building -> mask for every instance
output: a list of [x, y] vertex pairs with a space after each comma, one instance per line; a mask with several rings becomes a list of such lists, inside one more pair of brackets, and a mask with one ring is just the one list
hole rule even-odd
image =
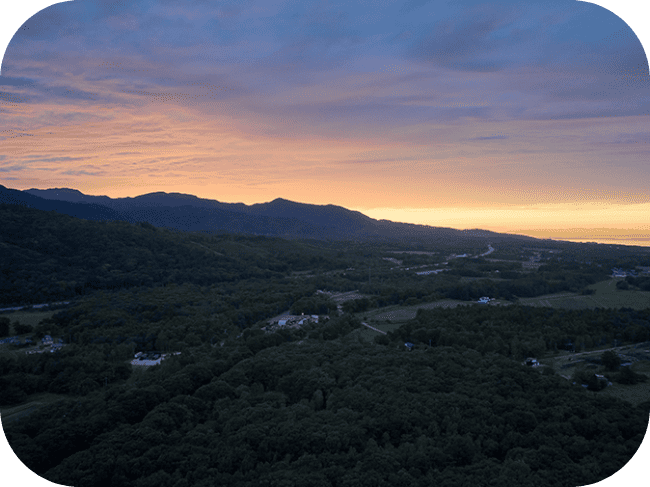
[[51, 336], [49, 335], [44, 335], [44, 336], [42, 339], [42, 344], [46, 346], [54, 344]]
[[487, 304], [490, 300], [490, 298], [488, 297], [481, 297], [478, 301], [478, 303], [485, 304]]
[[540, 363], [534, 358], [527, 358], [525, 362], [524, 363], [525, 365], [535, 367], [539, 367], [540, 365]]
[[416, 272], [416, 275], [424, 275], [437, 274], [441, 272], [449, 270], [450, 269], [433, 269], [435, 270], [430, 270], [418, 272]]
[[163, 354], [157, 351], [147, 351], [145, 352], [139, 352], [136, 356], [131, 362], [132, 365], [143, 366], [151, 366], [160, 364], [166, 358], [171, 355], [177, 355], [181, 354], [178, 352]]

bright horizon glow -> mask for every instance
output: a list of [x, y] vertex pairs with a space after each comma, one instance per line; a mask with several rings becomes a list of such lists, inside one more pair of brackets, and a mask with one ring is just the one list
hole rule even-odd
[[567, 0], [540, 4], [538, 0], [502, 1], [389, 2], [372, 8], [365, 2], [182, 2], [147, 0], [107, 5], [97, 0], [59, 3], [33, 16], [16, 32], [7, 49], [0, 78], [0, 184], [15, 189], [69, 187], [87, 194], [130, 197], [157, 191], [185, 193], [226, 202], [260, 203], [279, 198], [319, 205], [334, 204], [378, 218], [462, 229], [472, 228], [556, 238], [650, 238], [650, 131], [650, 79], [644, 46], [623, 19], [594, 4]]
[[[520, 206], [489, 208], [453, 208], [404, 209], [388, 208], [356, 209], [362, 213], [373, 218], [434, 226], [455, 228], [460, 230], [473, 229], [489, 230], [500, 233], [519, 234], [543, 239], [566, 240], [580, 242], [588, 241], [605, 244], [612, 244], [650, 246], [649, 203], [629, 204], [617, 204], [588, 202], [574, 205], [558, 204]], [[618, 222], [604, 226], [601, 222]]]
[[[357, 211], [373, 219], [450, 228], [461, 230], [478, 229], [500, 233], [524, 235], [542, 239], [564, 240], [578, 242], [592, 242], [615, 245], [650, 246], [650, 226], [647, 222], [650, 214], [650, 203], [615, 204], [608, 202], [598, 202], [588, 201], [569, 204], [555, 204], [515, 205], [495, 207], [448, 207], [426, 208], [375, 208], [345, 207], [352, 211]], [[212, 197], [208, 194], [195, 194], [188, 191], [179, 191], [166, 188], [149, 191], [139, 191], [126, 187], [127, 193], [110, 194], [80, 190], [84, 194], [91, 196], [108, 196], [112, 198], [134, 197], [149, 193], [159, 192], [191, 194], [200, 198], [216, 200], [225, 203], [243, 203], [247, 205], [270, 202], [277, 198], [282, 198], [301, 203], [321, 205], [332, 204], [342, 206], [332, 202], [303, 201], [283, 195], [261, 200], [230, 200]], [[602, 226], [603, 221], [618, 222], [617, 224]], [[53, 189], [62, 187], [53, 186], [39, 189]]]

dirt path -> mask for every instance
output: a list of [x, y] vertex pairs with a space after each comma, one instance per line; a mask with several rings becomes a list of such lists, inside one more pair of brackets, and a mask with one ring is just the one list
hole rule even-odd
[[364, 322], [361, 323], [361, 324], [374, 331], [378, 332], [382, 334], [387, 335], [387, 332], [385, 332], [374, 327]]
[[32, 413], [38, 409], [49, 405], [66, 398], [73, 397], [59, 394], [47, 393], [38, 393], [30, 400], [22, 404], [10, 407], [2, 407], [0, 413], [3, 424], [18, 420]]
[[9, 423], [17, 420], [24, 416], [28, 415], [40, 407], [44, 406], [44, 403], [37, 401], [33, 401], [33, 402], [13, 408], [8, 409], [9, 412], [3, 412], [1, 416], [3, 423]]
[[225, 254], [220, 253], [209, 248], [197, 242], [192, 241], [192, 243], [193, 243], [204, 249], [209, 251], [210, 252], [214, 253], [214, 254], [219, 256], [223, 256]]

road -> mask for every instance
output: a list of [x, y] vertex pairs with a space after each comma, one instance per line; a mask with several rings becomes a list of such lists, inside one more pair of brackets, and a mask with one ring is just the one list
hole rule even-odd
[[378, 332], [382, 334], [387, 335], [387, 332], [385, 332], [374, 327], [364, 322], [361, 323], [361, 324], [374, 331]]
[[193, 241], [191, 242], [214, 254], [219, 256], [223, 256], [224, 254], [221, 253], [213, 250], [209, 248], [204, 245]]
[[18, 307], [2, 308], [1, 307], [0, 312], [7, 311], [16, 311], [28, 308], [38, 309], [55, 305], [66, 304], [70, 304], [69, 300], [64, 302], [59, 302], [40, 304], [33, 305], [29, 305]]
[[583, 355], [588, 354], [595, 354], [602, 353], [606, 351], [616, 351], [614, 350], [622, 351], [623, 348], [628, 349], [632, 346], [630, 345], [623, 345], [621, 346], [599, 350], [595, 350], [576, 353], [571, 353], [571, 358], [574, 357]]
[[479, 257], [482, 257], [490, 254], [496, 250], [489, 244], [488, 245], [488, 251], [484, 253], [479, 255]]

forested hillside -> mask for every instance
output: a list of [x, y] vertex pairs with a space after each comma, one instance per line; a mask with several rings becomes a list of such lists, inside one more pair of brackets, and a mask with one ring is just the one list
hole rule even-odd
[[[618, 400], [596, 396], [548, 371], [544, 375], [498, 352], [480, 352], [471, 344], [417, 349], [410, 353], [400, 348], [340, 339], [322, 340], [280, 341], [254, 352], [245, 344], [213, 348], [204, 346], [125, 380], [31, 414], [28, 419], [6, 427], [8, 438], [19, 457], [36, 472], [54, 482], [82, 487], [101, 485], [121, 486], [296, 485], [346, 486], [351, 485], [467, 485], [574, 486], [594, 483], [616, 472], [631, 458], [640, 444], [647, 425], [648, 407], [636, 408]], [[71, 362], [71, 356], [62, 355], [58, 360]]]
[[88, 221], [53, 212], [47, 212], [15, 205], [0, 205], [0, 269], [0, 307], [72, 298], [94, 290], [122, 289], [137, 286], [160, 286], [168, 283], [205, 285], [251, 278], [266, 279], [277, 278], [293, 271], [308, 269], [326, 269], [345, 268], [345, 264], [335, 257], [335, 251], [268, 237], [207, 236], [156, 228], [148, 223], [134, 224], [119, 221], [111, 222]]
[[[517, 304], [517, 298], [555, 291], [588, 292], [587, 286], [609, 276], [608, 264], [642, 265], [648, 257], [642, 252], [595, 251], [587, 258], [571, 245], [539, 250], [504, 244], [489, 255], [464, 255], [473, 248], [404, 247], [393, 243], [297, 241], [269, 237], [186, 233], [123, 222], [94, 222], [18, 206], [0, 205], [1, 293], [5, 306], [70, 298], [72, 303], [59, 310], [7, 312], [0, 315], [0, 334], [11, 335], [18, 342], [0, 344], [0, 404], [8, 440], [21, 460], [41, 476], [63, 485], [133, 487], [301, 485], [314, 486], [472, 485], [573, 486], [595, 483], [619, 470], [634, 454], [646, 432], [650, 402], [606, 397], [592, 369], [585, 369], [575, 385], [550, 366], [535, 368], [522, 365], [522, 359], [619, 344], [642, 346], [650, 340], [650, 309], [598, 309], [577, 311], [530, 308]], [[362, 339], [361, 311], [391, 304], [417, 304], [452, 297], [462, 300], [455, 309], [422, 310], [411, 320], [369, 340]], [[299, 326], [268, 327], [268, 319], [288, 311], [322, 316]], [[648, 376], [635, 364], [610, 376], [622, 388], [644, 383]], [[505, 307], [470, 305], [467, 301], [487, 292], [504, 298]], [[161, 364], [149, 367], [131, 363], [139, 351], [166, 355]], [[344, 303], [340, 314], [332, 296], [343, 290], [364, 296]], [[647, 281], [639, 276], [618, 282], [641, 289]], [[56, 339], [56, 348], [37, 343], [47, 335]], [[417, 270], [443, 268], [442, 274], [418, 275]], [[606, 264], [590, 260], [598, 254]], [[625, 295], [633, 291], [610, 287]]]

